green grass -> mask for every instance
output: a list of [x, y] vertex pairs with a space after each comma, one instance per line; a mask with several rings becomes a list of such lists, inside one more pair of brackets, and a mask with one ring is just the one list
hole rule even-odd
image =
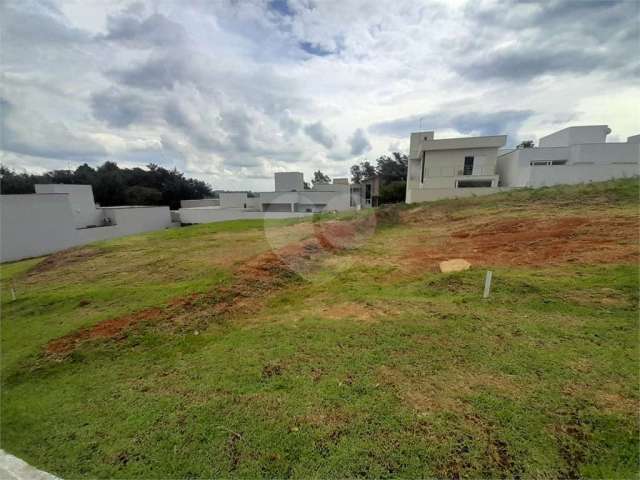
[[[326, 257], [304, 277], [256, 301], [250, 313], [224, 317], [206, 327], [175, 329], [152, 322], [131, 329], [123, 340], [86, 342], [61, 362], [40, 355], [46, 342], [86, 325], [227, 283], [248, 257], [269, 248], [262, 235], [262, 221], [195, 226], [98, 244], [97, 255], [36, 274], [37, 259], [2, 266], [2, 447], [33, 464], [65, 478], [342, 477], [542, 477], [637, 478], [638, 468], [638, 359], [638, 268], [636, 264], [561, 264], [532, 268], [495, 266], [492, 298], [481, 299], [484, 272], [480, 269], [445, 275], [428, 269], [411, 273], [402, 272], [402, 257], [388, 254], [401, 249], [403, 241], [428, 241], [428, 225], [389, 223], [358, 248]], [[628, 180], [592, 186], [517, 192], [473, 202], [440, 202], [425, 209], [427, 215], [442, 209], [454, 217], [480, 216], [495, 219], [521, 212], [521, 204], [556, 203], [553, 215], [574, 215], [574, 195], [585, 194], [583, 214], [636, 215], [638, 190]], [[270, 225], [286, 238], [296, 236], [299, 221]], [[12, 281], [19, 294], [13, 302], [5, 290]]]

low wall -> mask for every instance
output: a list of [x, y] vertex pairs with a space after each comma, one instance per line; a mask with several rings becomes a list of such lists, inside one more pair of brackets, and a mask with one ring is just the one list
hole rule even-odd
[[220, 206], [220, 200], [216, 198], [208, 198], [206, 199], [182, 200], [181, 199], [180, 203], [181, 208], [210, 207], [215, 206]]
[[173, 226], [168, 207], [105, 207], [101, 209], [105, 217], [110, 219], [113, 225], [90, 228], [76, 229], [72, 208], [67, 194], [30, 194], [26, 195], [0, 195], [0, 261], [4, 262], [50, 254], [64, 249], [97, 241], [106, 240], [144, 232], [160, 230]]
[[503, 187], [497, 188], [493, 188], [489, 187], [485, 188], [481, 187], [482, 188], [465, 188], [443, 189], [431, 188], [433, 189], [410, 189], [407, 193], [406, 203], [414, 203], [439, 200], [444, 199], [460, 198], [487, 195], [509, 190], [511, 189]]
[[211, 208], [201, 207], [203, 208], [180, 209], [179, 212], [181, 224], [197, 224], [219, 222], [233, 220], [256, 219], [275, 219], [304, 217], [313, 215], [309, 213], [297, 212], [272, 212], [250, 211], [242, 209], [231, 209]]
[[28, 194], [26, 195], [0, 195], [0, 261], [4, 262], [39, 256], [65, 249], [77, 244], [75, 222], [68, 194]]
[[638, 176], [640, 173], [638, 165], [626, 164], [610, 164], [608, 165], [575, 165], [553, 166], [540, 166], [530, 167], [530, 173], [528, 186], [533, 187], [539, 187], [566, 184], [577, 184]]

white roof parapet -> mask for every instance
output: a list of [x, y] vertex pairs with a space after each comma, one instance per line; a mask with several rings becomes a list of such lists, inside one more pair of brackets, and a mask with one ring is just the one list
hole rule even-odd
[[462, 137], [458, 138], [451, 138], [430, 140], [422, 143], [422, 149], [427, 151], [442, 150], [464, 149], [471, 148], [499, 148], [505, 145], [507, 140], [507, 135], [498, 135], [496, 136]]

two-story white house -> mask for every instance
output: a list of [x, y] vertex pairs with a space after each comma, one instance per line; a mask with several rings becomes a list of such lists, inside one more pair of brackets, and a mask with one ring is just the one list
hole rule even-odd
[[507, 135], [454, 138], [435, 139], [433, 131], [411, 133], [406, 196], [406, 203], [410, 203], [442, 199], [494, 193], [499, 191], [499, 177], [496, 172], [497, 150], [506, 144]]

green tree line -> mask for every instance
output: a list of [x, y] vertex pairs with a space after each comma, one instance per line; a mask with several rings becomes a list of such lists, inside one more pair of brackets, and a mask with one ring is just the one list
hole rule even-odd
[[169, 170], [154, 164], [148, 164], [147, 169], [137, 168], [121, 168], [114, 162], [107, 161], [96, 169], [85, 163], [74, 170], [52, 170], [41, 175], [22, 173], [0, 166], [0, 194], [23, 194], [34, 193], [34, 185], [52, 183], [79, 184], [88, 184], [92, 186], [96, 202], [103, 206], [126, 205], [167, 205], [174, 209], [179, 208], [181, 199], [199, 199], [212, 196], [211, 187], [203, 181], [186, 177], [175, 169]]

